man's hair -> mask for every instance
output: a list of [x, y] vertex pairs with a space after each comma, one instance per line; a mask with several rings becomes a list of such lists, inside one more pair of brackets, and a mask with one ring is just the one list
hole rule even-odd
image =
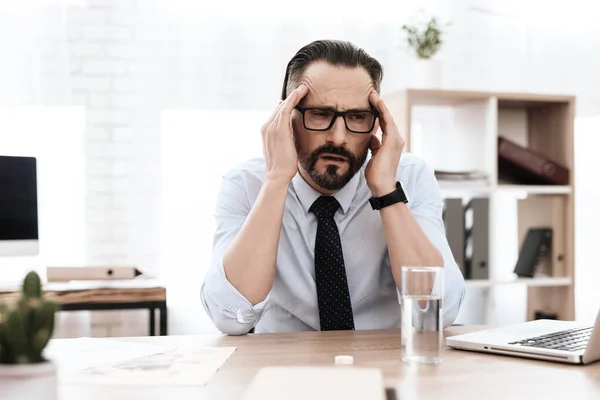
[[289, 62], [287, 66], [282, 91], [282, 100], [285, 100], [289, 94], [298, 86], [300, 78], [306, 69], [311, 63], [319, 61], [324, 61], [333, 66], [347, 67], [350, 68], [362, 67], [367, 71], [371, 78], [375, 90], [379, 93], [381, 81], [383, 77], [383, 68], [379, 62], [362, 49], [347, 41], [329, 40], [317, 40], [301, 48], [293, 57]]

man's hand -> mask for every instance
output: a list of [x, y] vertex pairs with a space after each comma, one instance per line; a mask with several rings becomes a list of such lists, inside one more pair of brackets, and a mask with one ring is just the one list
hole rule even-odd
[[266, 162], [266, 178], [279, 179], [289, 182], [295, 176], [298, 166], [298, 159], [292, 135], [291, 120], [291, 113], [300, 100], [305, 96], [308, 91], [306, 85], [301, 85], [295, 89], [285, 101], [280, 102], [268, 121], [261, 128], [263, 148], [263, 152]]
[[370, 94], [369, 99], [371, 103], [379, 112], [379, 121], [382, 132], [382, 142], [374, 135], [371, 136], [370, 148], [372, 153], [372, 157], [367, 166], [365, 171], [366, 181], [374, 197], [379, 197], [385, 195], [394, 191], [396, 187], [396, 175], [400, 159], [405, 143], [391, 115], [384, 102], [378, 95], [374, 89]]

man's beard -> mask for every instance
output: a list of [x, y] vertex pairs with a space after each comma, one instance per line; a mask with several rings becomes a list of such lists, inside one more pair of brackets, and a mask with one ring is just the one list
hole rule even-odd
[[[317, 148], [308, 155], [297, 147], [300, 165], [305, 169], [313, 181], [319, 186], [327, 190], [337, 191], [345, 186], [360, 169], [365, 161], [367, 156], [366, 152], [360, 159], [344, 147], [338, 147], [331, 144], [327, 144]], [[327, 166], [325, 172], [319, 172], [316, 167], [317, 162], [320, 156], [325, 153], [344, 156], [349, 165], [347, 170], [343, 175], [338, 173], [340, 166], [331, 164]]]

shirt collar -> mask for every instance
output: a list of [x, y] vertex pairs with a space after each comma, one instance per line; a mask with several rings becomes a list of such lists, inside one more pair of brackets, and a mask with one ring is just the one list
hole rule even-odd
[[[298, 171], [292, 180], [293, 187], [304, 210], [308, 214], [311, 206], [321, 194], [311, 187], [304, 179]], [[355, 174], [352, 178], [344, 187], [333, 194], [333, 195], [339, 203], [344, 214], [346, 214], [354, 197], [359, 182], [361, 170]]]

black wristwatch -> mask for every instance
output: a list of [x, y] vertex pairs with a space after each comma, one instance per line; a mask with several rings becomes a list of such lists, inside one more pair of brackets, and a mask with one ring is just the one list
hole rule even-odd
[[408, 199], [404, 191], [400, 182], [396, 182], [396, 190], [386, 195], [379, 197], [370, 197], [369, 201], [373, 209], [374, 210], [378, 210], [396, 203], [402, 202], [407, 203]]

